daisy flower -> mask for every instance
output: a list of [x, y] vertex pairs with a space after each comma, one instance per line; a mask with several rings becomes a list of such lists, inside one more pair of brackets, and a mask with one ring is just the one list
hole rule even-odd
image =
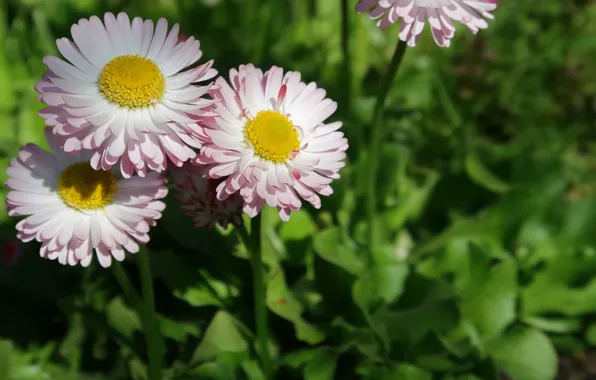
[[136, 18], [131, 21], [125, 13], [118, 14], [117, 18], [111, 13], [106, 13], [103, 22], [96, 16], [81, 20], [71, 28], [73, 41], [63, 38], [57, 40], [58, 50], [67, 61], [51, 56], [45, 57], [44, 62], [48, 69], [36, 87], [41, 101], [49, 105], [39, 113], [57, 136], [61, 136], [61, 146], [67, 152], [92, 150], [91, 162], [92, 168], [107, 170], [118, 163], [123, 177], [130, 177], [135, 171], [142, 177], [148, 170], [161, 171], [166, 170], [168, 159], [177, 166], [197, 155], [193, 149], [200, 147], [197, 119], [210, 113], [206, 110], [213, 101], [203, 98], [211, 84], [196, 86], [192, 84], [213, 78], [217, 73], [211, 61], [186, 71], [182, 71], [201, 58], [200, 42], [193, 37], [179, 42], [179, 24], [174, 25], [168, 33], [168, 22], [161, 18], [154, 27], [153, 21]]
[[191, 217], [197, 228], [205, 227], [212, 228], [218, 223], [225, 228], [231, 223], [237, 226], [242, 225], [242, 199], [238, 193], [232, 195], [224, 200], [218, 200], [216, 194], [216, 188], [222, 182], [221, 179], [216, 179], [204, 178], [204, 170], [200, 167], [185, 164], [182, 168], [177, 168], [170, 171], [175, 184], [172, 190], [176, 193], [176, 197], [182, 205], [181, 208], [186, 211], [186, 215]]
[[277, 207], [282, 220], [287, 221], [291, 212], [301, 208], [300, 197], [318, 208], [322, 205], [319, 195], [332, 195], [331, 182], [339, 177], [338, 171], [343, 167], [348, 143], [342, 132], [337, 131], [342, 125], [341, 121], [324, 125], [325, 120], [335, 112], [338, 104], [325, 97], [325, 90], [318, 88], [315, 83], [306, 84], [300, 81], [300, 74], [296, 72], [283, 73], [281, 68], [273, 67], [265, 73], [250, 64], [230, 71], [230, 83], [220, 76], [210, 93], [218, 101], [213, 108], [217, 116], [208, 120], [204, 129], [204, 145], [194, 164], [207, 165], [206, 169], [210, 178], [226, 178], [217, 186], [217, 197], [222, 201], [238, 191], [244, 200], [243, 211], [252, 217], [259, 213], [265, 203], [272, 207]]
[[448, 47], [455, 32], [455, 27], [452, 21], [457, 21], [467, 26], [474, 34], [480, 30], [489, 27], [486, 20], [495, 18], [490, 12], [494, 11], [497, 6], [497, 0], [360, 0], [356, 6], [357, 12], [370, 12], [370, 17], [375, 19], [380, 18], [377, 24], [380, 28], [385, 28], [394, 23], [401, 17], [400, 30], [399, 36], [402, 41], [406, 41], [409, 46], [415, 46], [425, 25], [426, 19], [429, 21], [434, 39], [439, 46]]
[[95, 250], [99, 263], [104, 267], [110, 266], [113, 258], [122, 262], [126, 251], [134, 253], [139, 250], [138, 243], [147, 243], [149, 239], [148, 231], [161, 216], [165, 204], [158, 200], [167, 194], [164, 180], [158, 173], [150, 172], [144, 178], [136, 176], [128, 179], [121, 178], [116, 171], [96, 171], [89, 165], [89, 152], [67, 155], [59, 148], [58, 139], [46, 128], [46, 138], [53, 151], [53, 155], [33, 144], [28, 144], [21, 148], [17, 158], [13, 158], [7, 170], [8, 178], [5, 185], [9, 190], [6, 201], [9, 216], [28, 216], [17, 224], [17, 237], [26, 243], [34, 239], [41, 243], [40, 255], [45, 258], [58, 261], [62, 264], [89, 266]]

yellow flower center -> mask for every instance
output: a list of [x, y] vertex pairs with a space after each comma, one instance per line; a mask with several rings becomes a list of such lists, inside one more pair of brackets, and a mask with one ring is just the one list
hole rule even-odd
[[123, 107], [134, 108], [147, 107], [160, 101], [165, 90], [165, 78], [157, 65], [150, 59], [136, 55], [125, 55], [116, 57], [106, 64], [99, 76], [98, 80], [99, 88], [106, 99]]
[[65, 169], [61, 174], [58, 183], [58, 194], [66, 204], [72, 207], [81, 209], [92, 210], [102, 208], [110, 204], [114, 196], [116, 189], [116, 180], [110, 171], [94, 170], [88, 162], [81, 162], [72, 165]]
[[293, 150], [298, 150], [300, 145], [298, 133], [289, 119], [278, 111], [261, 111], [255, 117], [247, 122], [245, 130], [245, 137], [255, 150], [256, 155], [265, 160], [280, 163], [286, 162]]

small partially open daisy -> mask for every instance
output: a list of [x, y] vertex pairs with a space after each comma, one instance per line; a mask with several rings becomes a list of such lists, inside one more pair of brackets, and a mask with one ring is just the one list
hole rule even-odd
[[210, 85], [196, 86], [192, 84], [213, 78], [217, 73], [211, 61], [190, 70], [181, 71], [198, 61], [202, 55], [199, 41], [191, 37], [182, 42], [178, 41], [179, 25], [175, 24], [169, 32], [167, 21], [161, 18], [155, 27], [152, 21], [135, 18], [131, 22], [125, 12], [116, 16], [106, 12], [103, 23], [97, 16], [81, 20], [70, 28], [74, 42], [66, 38], [57, 39], [58, 50], [70, 63], [56, 57], [48, 56], [44, 61], [49, 70], [36, 86], [40, 100], [51, 106], [39, 112], [56, 135], [63, 136], [61, 143], [65, 152], [75, 152], [85, 149], [94, 151], [91, 161], [93, 168], [106, 170], [119, 163], [123, 176], [128, 177], [136, 171], [141, 177], [149, 170], [161, 171], [166, 169], [168, 160], [178, 166], [197, 155], [192, 148], [200, 148], [196, 119], [206, 113], [213, 100], [203, 98]]
[[86, 152], [68, 155], [61, 151], [56, 137], [46, 127], [46, 137], [54, 155], [33, 144], [28, 144], [21, 149], [17, 158], [13, 159], [6, 171], [9, 177], [5, 184], [9, 191], [6, 202], [9, 216], [29, 216], [17, 224], [18, 238], [25, 242], [35, 239], [41, 243], [40, 255], [45, 258], [72, 265], [80, 264], [86, 266], [90, 264], [94, 250], [101, 265], [107, 267], [111, 265], [112, 258], [122, 262], [126, 251], [136, 253], [139, 249], [137, 242], [145, 243], [149, 241], [148, 231], [161, 216], [165, 204], [158, 200], [167, 194], [164, 178], [152, 171], [145, 178], [135, 176], [125, 180], [112, 171], [96, 171], [90, 165], [88, 159], [90, 154]]
[[402, 41], [406, 41], [411, 47], [416, 45], [427, 19], [430, 23], [433, 37], [439, 46], [448, 47], [455, 32], [455, 27], [452, 20], [462, 23], [475, 33], [488, 27], [486, 19], [492, 19], [493, 15], [489, 13], [497, 8], [497, 0], [360, 0], [356, 6], [358, 12], [370, 12], [371, 18], [381, 18], [377, 25], [381, 28], [385, 28], [394, 23], [401, 17], [400, 30], [399, 36]]
[[338, 172], [344, 165], [348, 143], [342, 132], [337, 131], [342, 125], [341, 121], [328, 124], [322, 123], [335, 112], [338, 104], [325, 97], [326, 92], [314, 83], [306, 84], [300, 81], [300, 74], [296, 72], [283, 73], [281, 68], [273, 67], [265, 73], [250, 64], [230, 71], [230, 84], [222, 77], [218, 78], [211, 95], [220, 101], [213, 108], [218, 115], [206, 123], [204, 147], [194, 163], [206, 165], [210, 178], [226, 178], [217, 188], [217, 197], [222, 200], [239, 191], [244, 200], [244, 210], [251, 218], [258, 214], [266, 202], [270, 207], [277, 207], [282, 220], [288, 220], [291, 210], [297, 210], [302, 206], [298, 195], [319, 209], [321, 202], [318, 194], [328, 195], [332, 194], [331, 182], [339, 177]]
[[204, 170], [200, 167], [186, 164], [181, 168], [176, 168], [169, 171], [175, 182], [173, 190], [181, 204], [181, 208], [186, 211], [186, 215], [191, 217], [197, 228], [205, 227], [212, 228], [218, 223], [225, 228], [231, 223], [237, 226], [242, 225], [242, 199], [238, 193], [233, 194], [224, 200], [218, 200], [216, 194], [216, 188], [223, 181], [219, 179], [204, 178]]

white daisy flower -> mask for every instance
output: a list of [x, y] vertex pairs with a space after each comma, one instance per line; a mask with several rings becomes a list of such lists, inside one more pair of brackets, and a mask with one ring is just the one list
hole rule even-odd
[[385, 28], [401, 19], [399, 36], [402, 41], [406, 41], [409, 46], [416, 46], [427, 19], [430, 23], [433, 37], [438, 46], [448, 47], [455, 32], [455, 27], [452, 21], [456, 21], [464, 24], [474, 33], [489, 26], [486, 20], [495, 18], [491, 13], [498, 7], [497, 0], [360, 0], [356, 6], [357, 12], [370, 12], [370, 18], [381, 18], [377, 24], [380, 28]]
[[59, 149], [58, 138], [46, 127], [46, 137], [54, 155], [33, 144], [28, 144], [21, 148], [18, 157], [13, 159], [7, 169], [8, 179], [4, 185], [9, 189], [6, 201], [9, 216], [28, 216], [17, 224], [18, 236], [24, 243], [34, 239], [41, 243], [40, 255], [45, 258], [58, 261], [62, 264], [89, 266], [95, 250], [99, 263], [104, 267], [110, 266], [113, 258], [122, 262], [126, 251], [134, 253], [139, 250], [138, 243], [146, 244], [149, 240], [148, 230], [162, 214], [166, 204], [158, 200], [167, 194], [164, 180], [158, 173], [150, 172], [144, 178], [136, 176], [125, 180], [114, 171], [96, 171], [89, 165], [89, 152], [67, 155]]
[[61, 145], [66, 152], [77, 152], [81, 150], [93, 150], [91, 164], [93, 168], [107, 170], [118, 163], [124, 177], [130, 177], [135, 171], [143, 177], [148, 170], [161, 171], [166, 170], [168, 159], [177, 166], [197, 155], [192, 148], [199, 148], [197, 118], [209, 114], [207, 109], [214, 101], [203, 98], [211, 84], [196, 86], [192, 84], [213, 78], [217, 74], [212, 61], [189, 70], [183, 71], [202, 57], [199, 41], [191, 37], [182, 42], [178, 42], [179, 24], [174, 25], [168, 33], [168, 22], [161, 18], [155, 27], [152, 21], [136, 17], [131, 22], [125, 13], [118, 14], [117, 18], [111, 13], [105, 13], [103, 24], [97, 16], [81, 20], [70, 29], [74, 41], [65, 38], [57, 39], [57, 48], [68, 62], [49, 55], [44, 61], [49, 70], [36, 86], [40, 100], [50, 106], [39, 113], [61, 138]]
[[211, 95], [222, 102], [215, 103], [214, 110], [218, 115], [207, 122], [204, 131], [204, 145], [200, 154], [194, 162], [199, 165], [207, 165], [208, 176], [225, 179], [217, 188], [218, 199], [222, 200], [239, 191], [244, 200], [244, 212], [253, 217], [260, 212], [265, 203], [272, 207], [277, 207], [282, 220], [288, 220], [291, 212], [301, 208], [300, 196], [318, 209], [322, 203], [318, 195], [332, 195], [331, 182], [339, 177], [339, 171], [344, 165], [348, 143], [342, 132], [337, 131], [342, 125], [341, 121], [324, 125], [325, 120], [335, 112], [338, 104], [325, 97], [325, 90], [318, 88], [315, 83], [306, 84], [300, 81], [300, 74], [296, 72], [283, 73], [281, 68], [273, 67], [265, 73], [250, 64], [230, 71], [230, 84], [222, 77], [218, 78]]

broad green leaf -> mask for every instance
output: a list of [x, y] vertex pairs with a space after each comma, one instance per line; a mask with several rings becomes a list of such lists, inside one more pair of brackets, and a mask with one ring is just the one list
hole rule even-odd
[[117, 331], [129, 338], [131, 338], [135, 331], [141, 331], [141, 323], [137, 313], [127, 306], [120, 297], [115, 297], [107, 306], [106, 311], [108, 323]]
[[413, 187], [399, 202], [399, 206], [391, 208], [383, 214], [383, 219], [386, 229], [391, 232], [398, 231], [408, 219], [417, 219], [422, 213], [439, 179], [439, 174], [433, 171], [428, 174], [422, 186], [418, 187]]
[[460, 317], [456, 306], [453, 302], [447, 301], [429, 301], [419, 306], [412, 309], [401, 311], [392, 311], [383, 306], [372, 315], [372, 321], [375, 326], [375, 330], [388, 341], [393, 341], [416, 343], [429, 332], [444, 333], [455, 327]]
[[369, 269], [364, 271], [354, 286], [353, 291], [354, 300], [365, 313], [380, 302], [387, 304], [394, 302], [401, 295], [405, 281], [409, 273], [409, 269], [407, 265], [396, 258], [391, 248], [386, 248], [375, 251], [374, 258], [374, 265]]
[[316, 226], [309, 213], [302, 209], [297, 212], [293, 212], [289, 221], [282, 224], [279, 230], [279, 236], [284, 242], [307, 239], [314, 235], [316, 231]]
[[422, 369], [407, 363], [399, 363], [392, 366], [394, 368], [378, 367], [371, 371], [369, 375], [364, 377], [367, 380], [432, 380], [432, 375]]
[[304, 380], [333, 380], [334, 378], [338, 355], [332, 349], [325, 347], [319, 347], [321, 348], [308, 349], [292, 352], [284, 357], [284, 363], [290, 367], [296, 369], [304, 367]]
[[512, 260], [490, 267], [478, 260], [473, 260], [470, 265], [474, 266], [470, 270], [474, 272], [461, 294], [462, 298], [461, 310], [464, 317], [475, 325], [483, 339], [489, 340], [498, 335], [511, 323], [515, 320], [516, 312], [517, 284], [517, 269], [515, 264]]
[[527, 316], [522, 318], [523, 322], [542, 331], [554, 333], [572, 333], [577, 331], [582, 328], [582, 321], [578, 318], [547, 318], [532, 316]]
[[10, 369], [11, 355], [13, 348], [12, 343], [7, 340], [0, 340], [0, 379], [9, 379]]
[[174, 295], [179, 298], [185, 300], [189, 304], [196, 307], [207, 306], [222, 306], [220, 301], [213, 293], [213, 292], [205, 287], [196, 287], [194, 288], [190, 288], [183, 290], [175, 290]]
[[249, 347], [243, 332], [243, 328], [240, 323], [231, 315], [224, 311], [218, 311], [205, 332], [203, 339], [195, 351], [192, 358], [192, 363], [209, 360], [215, 357], [220, 353], [224, 352], [237, 353], [243, 353], [247, 351]]
[[301, 340], [310, 344], [316, 344], [324, 340], [325, 336], [318, 328], [304, 320], [301, 315], [303, 311], [302, 305], [298, 302], [296, 298], [288, 288], [286, 283], [285, 276], [281, 268], [278, 268], [271, 279], [267, 282], [267, 305], [271, 311], [283, 318], [293, 323], [296, 331], [296, 337]]
[[449, 371], [455, 368], [456, 364], [443, 355], [436, 354], [438, 355], [421, 355], [415, 359], [415, 364], [420, 367], [434, 372], [442, 372]]
[[137, 358], [133, 358], [127, 362], [129, 370], [132, 376], [132, 380], [148, 380], [147, 367], [144, 362]]
[[[593, 301], [596, 297], [596, 280], [592, 276], [596, 268], [596, 258], [560, 253], [547, 262], [542, 270], [535, 275], [533, 281], [521, 290], [521, 301], [522, 311], [525, 316], [549, 313], [559, 313], [566, 316], [575, 316], [596, 311], [596, 305]], [[579, 283], [583, 286], [578, 286], [577, 281], [583, 278], [588, 281]]]
[[488, 348], [488, 351], [495, 361], [498, 368], [516, 380], [551, 380], [555, 378], [557, 371], [557, 355], [550, 341], [547, 336], [537, 330], [530, 328], [517, 328], [507, 332], [506, 334], [492, 342]]
[[333, 380], [335, 377], [335, 373], [337, 362], [337, 354], [327, 349], [321, 349], [318, 354], [307, 363], [304, 372], [304, 380]]
[[248, 361], [244, 361], [241, 365], [243, 370], [246, 375], [248, 380], [261, 380], [265, 379], [264, 375], [259, 365], [258, 361], [254, 360], [250, 360]]
[[509, 190], [509, 185], [494, 175], [480, 160], [474, 153], [470, 153], [466, 156], [465, 163], [465, 169], [470, 178], [480, 185], [492, 191], [499, 193], [503, 193]]
[[164, 335], [163, 336], [174, 340], [181, 343], [186, 341], [188, 336], [192, 336], [196, 337], [200, 336], [200, 331], [199, 327], [195, 324], [188, 322], [175, 321], [160, 315], [158, 315], [158, 320], [160, 332]]
[[194, 379], [199, 380], [237, 380], [234, 369], [222, 363], [216, 362], [212, 362], [203, 364], [196, 368], [193, 372], [197, 377]]
[[353, 274], [357, 274], [361, 272], [364, 266], [360, 257], [342, 241], [341, 232], [338, 228], [331, 228], [318, 233], [314, 238], [314, 248], [316, 253], [325, 260], [340, 267]]
[[596, 323], [591, 323], [593, 324], [590, 324], [585, 333], [585, 338], [588, 343], [592, 346], [596, 346]]

